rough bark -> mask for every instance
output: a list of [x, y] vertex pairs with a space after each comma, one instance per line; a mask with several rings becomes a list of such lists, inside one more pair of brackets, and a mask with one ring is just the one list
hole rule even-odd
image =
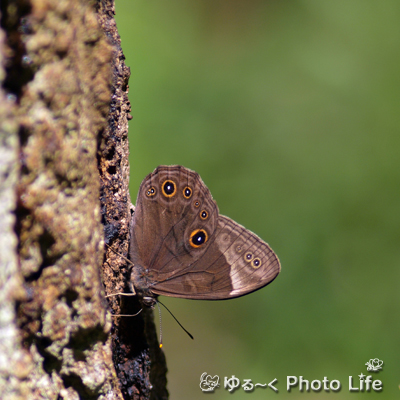
[[[104, 240], [123, 255], [127, 256], [131, 207], [128, 186], [129, 176], [127, 126], [129, 107], [127, 96], [129, 71], [125, 65], [113, 16], [114, 10], [112, 1], [44, 0], [1, 0], [0, 63], [0, 213], [0, 398], [5, 399], [98, 399], [126, 399], [165, 398], [165, 364], [153, 362], [152, 380], [155, 390], [150, 391], [150, 356], [156, 354], [147, 344], [149, 337], [153, 341], [155, 333], [151, 314], [144, 318], [112, 318], [105, 295], [125, 290], [129, 267], [124, 260], [108, 250], [104, 258]], [[111, 296], [110, 301], [113, 314], [140, 307], [134, 302]]]
[[[130, 106], [127, 96], [130, 71], [125, 65], [119, 37], [115, 24], [111, 2], [103, 2], [99, 10], [101, 25], [114, 47], [113, 68], [113, 93], [107, 127], [103, 135], [99, 160], [101, 187], [102, 217], [105, 228], [105, 241], [108, 246], [103, 267], [103, 278], [107, 295], [123, 292], [129, 292], [130, 269], [133, 268], [127, 262], [129, 242], [129, 225], [134, 207], [130, 204], [129, 185], [129, 162], [128, 123]], [[165, 399], [169, 397], [166, 388], [166, 366], [163, 352], [159, 349], [154, 326], [152, 309], [145, 309], [136, 317], [114, 317], [111, 337], [114, 363], [123, 396], [127, 399]], [[109, 300], [114, 316], [119, 314], [134, 315], [142, 308], [136, 298], [116, 296], [110, 296]]]

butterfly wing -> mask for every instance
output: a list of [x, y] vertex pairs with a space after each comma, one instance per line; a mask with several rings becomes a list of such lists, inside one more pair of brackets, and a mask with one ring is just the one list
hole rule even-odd
[[195, 299], [206, 299], [211, 300], [235, 298], [252, 292], [265, 286], [274, 280], [280, 271], [280, 264], [276, 255], [267, 243], [261, 240], [258, 236], [227, 217], [220, 215], [217, 228], [211, 243], [201, 258], [192, 264], [169, 276], [156, 282], [151, 289], [154, 293], [167, 296]]
[[227, 217], [219, 215], [218, 208], [209, 191], [197, 173], [180, 166], [161, 166], [146, 178], [140, 188], [135, 213], [133, 218], [130, 256], [136, 267], [143, 270], [147, 280], [146, 284], [152, 293], [162, 295], [194, 299], [225, 299], [237, 297], [254, 291], [268, 284], [276, 277], [280, 270], [279, 260], [269, 246], [256, 235]]
[[[160, 166], [151, 174], [144, 179], [139, 190], [135, 211], [132, 219], [130, 255], [133, 262], [143, 268], [149, 270], [149, 281], [164, 279], [198, 260], [206, 250], [210, 243], [208, 239], [214, 234], [218, 223], [218, 208], [209, 191], [197, 173], [181, 166]], [[199, 246], [193, 245], [190, 236], [196, 230], [207, 234], [207, 239], [203, 245]]]

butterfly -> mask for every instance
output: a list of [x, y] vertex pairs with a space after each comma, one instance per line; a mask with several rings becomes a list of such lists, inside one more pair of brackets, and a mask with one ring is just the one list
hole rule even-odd
[[134, 265], [131, 275], [131, 290], [141, 298], [143, 305], [154, 306], [158, 295], [190, 299], [223, 300], [245, 295], [261, 288], [272, 282], [280, 272], [280, 262], [270, 246], [255, 234], [226, 216], [220, 215], [217, 205], [210, 192], [197, 173], [182, 166], [159, 166], [143, 180], [139, 190], [134, 214], [131, 221], [130, 258]]

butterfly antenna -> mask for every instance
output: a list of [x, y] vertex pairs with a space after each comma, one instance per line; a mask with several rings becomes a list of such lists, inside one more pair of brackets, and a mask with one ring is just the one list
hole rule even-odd
[[159, 343], [160, 342], [159, 346], [161, 349], [163, 345], [162, 344], [162, 322], [161, 311], [158, 300], [156, 303], [158, 308], [159, 315], [159, 319], [160, 335], [160, 339]]
[[[157, 299], [157, 304], [160, 303], [170, 314], [178, 324], [191, 339], [195, 339], [194, 338], [190, 333], [190, 332], [183, 327], [183, 326], [177, 319], [173, 314], [168, 308], [167, 306], [158, 300]], [[161, 319], [161, 314], [160, 316], [160, 321]], [[161, 344], [160, 348], [162, 346]]]

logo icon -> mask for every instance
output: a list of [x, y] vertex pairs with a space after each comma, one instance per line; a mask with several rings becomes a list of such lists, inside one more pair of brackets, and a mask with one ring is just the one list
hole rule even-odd
[[200, 387], [203, 392], [213, 392], [216, 387], [219, 387], [219, 377], [220, 376], [216, 375], [212, 377], [205, 372], [201, 375], [200, 380]]
[[365, 365], [367, 365], [367, 371], [372, 371], [377, 372], [382, 369], [383, 361], [376, 358], [374, 359], [370, 359]]

